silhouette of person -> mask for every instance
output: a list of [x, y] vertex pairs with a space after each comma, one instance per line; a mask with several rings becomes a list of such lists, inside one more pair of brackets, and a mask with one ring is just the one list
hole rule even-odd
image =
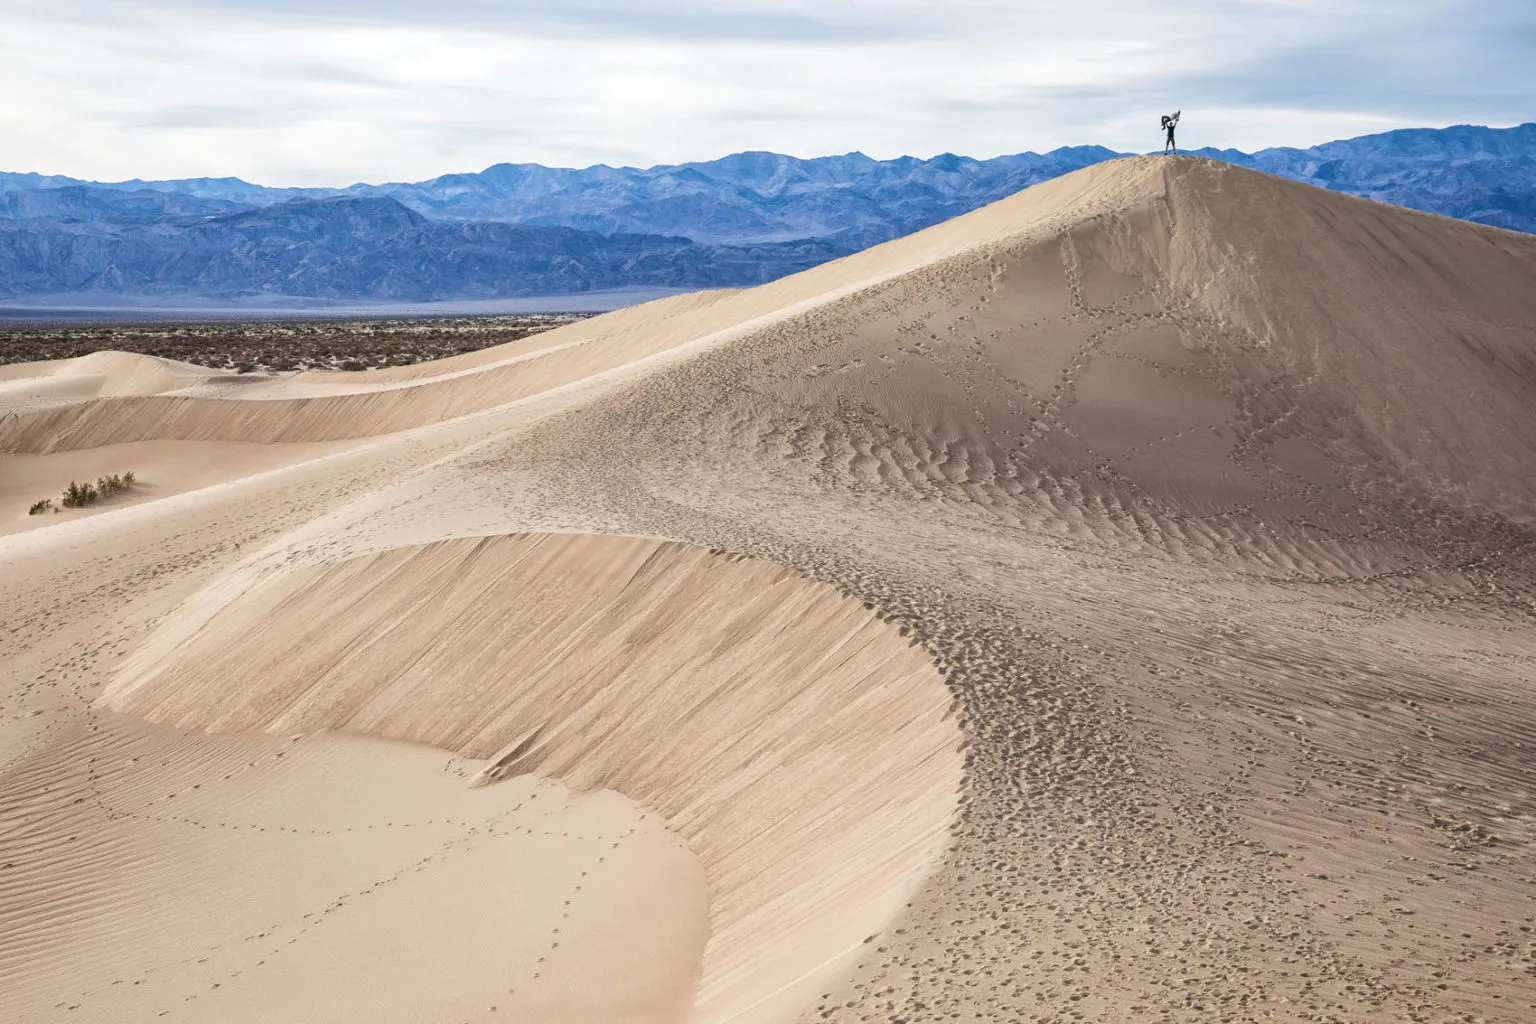
[[1174, 154], [1178, 154], [1175, 139], [1175, 129], [1181, 115], [1181, 111], [1177, 111], [1172, 115], [1162, 115], [1162, 125], [1166, 130], [1165, 155], [1171, 150]]

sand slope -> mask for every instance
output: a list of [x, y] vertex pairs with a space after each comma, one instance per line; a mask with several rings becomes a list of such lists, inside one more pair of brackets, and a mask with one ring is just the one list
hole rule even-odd
[[959, 776], [958, 735], [932, 662], [853, 601], [764, 564], [727, 562], [696, 548], [625, 538], [538, 535], [447, 542], [317, 566], [236, 573], [200, 595], [185, 621], [174, 617], [138, 650], [102, 699], [109, 708], [186, 728], [290, 734], [336, 729], [423, 743], [489, 762], [472, 784], [535, 773], [586, 791], [614, 789], [658, 811], [692, 847], [709, 879], [712, 928], [698, 1003], [706, 1019], [737, 1019], [762, 998], [847, 951], [889, 917], [908, 877], [928, 863], [952, 814]]
[[[0, 449], [16, 467], [96, 459], [105, 445], [161, 445], [189, 468], [232, 445], [284, 443], [258, 474], [209, 475], [181, 493], [0, 538], [7, 625], [0, 707], [0, 918], [1, 970], [26, 1019], [251, 1019], [568, 1020], [1526, 1020], [1536, 1013], [1536, 553], [1536, 239], [1373, 204], [1193, 158], [1139, 158], [1095, 166], [927, 231], [758, 289], [671, 298], [452, 360], [373, 373], [220, 381], [112, 355], [120, 386], [58, 364], [7, 372]], [[191, 863], [207, 878], [250, 876], [227, 901], [232, 931], [292, 939], [292, 957], [235, 957], [231, 930], [167, 922], [166, 897]], [[187, 822], [256, 826], [248, 869], [242, 841], [166, 843], [165, 801], [193, 801]], [[561, 872], [599, 856], [609, 874], [597, 917], [539, 897], [583, 882]], [[433, 832], [358, 834], [345, 794]], [[533, 793], [559, 807], [559, 837], [524, 832]], [[63, 1009], [57, 963], [71, 950], [84, 965]], [[104, 869], [82, 834], [124, 852]], [[143, 922], [133, 946], [112, 939], [123, 922]], [[242, 930], [259, 907], [278, 931]], [[249, 766], [228, 793], [225, 762]]]

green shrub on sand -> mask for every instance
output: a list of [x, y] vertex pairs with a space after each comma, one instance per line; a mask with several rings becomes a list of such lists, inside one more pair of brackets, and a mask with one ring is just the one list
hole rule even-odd
[[[71, 481], [60, 499], [60, 504], [65, 508], [81, 508], [93, 504], [99, 500], [128, 490], [133, 487], [136, 481], [134, 473], [130, 471], [120, 474], [102, 475], [94, 484]], [[57, 511], [51, 499], [45, 499], [33, 504], [29, 509], [29, 515], [36, 515], [51, 510]]]

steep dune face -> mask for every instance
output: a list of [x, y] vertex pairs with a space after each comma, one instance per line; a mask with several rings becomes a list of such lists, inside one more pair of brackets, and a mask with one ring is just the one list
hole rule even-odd
[[[176, 497], [0, 540], [15, 569], [0, 584], [18, 627], [4, 639], [0, 745], [27, 781], [60, 771], [59, 802], [124, 785], [187, 796], [177, 756], [125, 768], [121, 737], [158, 722], [155, 743], [289, 743], [324, 760], [329, 730], [431, 745], [498, 822], [508, 785], [622, 794], [590, 831], [561, 830], [574, 858], [620, 841], [621, 879], [690, 888], [668, 835], [687, 847], [708, 894], [708, 939], [691, 932], [692, 896], [664, 915], [669, 953], [625, 961], [608, 1010], [562, 1000], [544, 980], [587, 972], [655, 904], [634, 903], [584, 940], [507, 938], [508, 957], [475, 961], [509, 1008], [544, 1019], [748, 1020], [1526, 1020], [1536, 909], [1535, 641], [1536, 587], [1536, 239], [1432, 218], [1185, 157], [1099, 164], [943, 225], [762, 288], [665, 300], [440, 364], [67, 402], [0, 420], [0, 450], [84, 461], [106, 441], [176, 441], [189, 460], [205, 440], [356, 441], [324, 456]], [[63, 948], [97, 904], [130, 916], [135, 888], [107, 886], [40, 920], [17, 898], [0, 917]], [[284, 972], [241, 961], [246, 995], [281, 991]], [[124, 1005], [106, 983], [80, 997], [99, 1020]], [[25, 836], [25, 851], [68, 842], [49, 818]], [[496, 867], [477, 860], [460, 881], [498, 887]], [[0, 803], [25, 816], [30, 782], [17, 782]], [[314, 950], [340, 956], [289, 902]], [[431, 861], [485, 838], [473, 824]], [[343, 903], [373, 909], [377, 887], [356, 887]], [[490, 1009], [452, 1004], [455, 1018], [496, 1020]], [[963, 798], [945, 842], [964, 743]], [[185, 940], [159, 959], [197, 962]], [[456, 797], [454, 823], [480, 820]]]
[[711, 939], [705, 954], [696, 1020], [752, 1020], [805, 996], [795, 988], [882, 926], [942, 844], [957, 798], [960, 738], [941, 681], [928, 658], [856, 602], [772, 566], [717, 558], [699, 549], [630, 538], [537, 535], [453, 541], [316, 566], [237, 574], [222, 580], [140, 649], [103, 698], [108, 707], [183, 728], [294, 734], [332, 728], [421, 743], [489, 762], [475, 783], [534, 773], [584, 792], [610, 788], [661, 812], [699, 857], [710, 886]]
[[[1536, 453], [1536, 423], [1528, 414], [1535, 389], [1536, 247], [1527, 236], [1396, 209], [1204, 163], [1183, 166], [1169, 175], [1170, 210], [1181, 230], [1167, 270], [1171, 286], [1193, 296], [1211, 316], [1243, 327], [1271, 366], [1280, 366], [1297, 391], [1288, 397], [1299, 414], [1331, 411], [1348, 416], [1371, 472], [1412, 481], [1449, 501], [1494, 508], [1529, 520], [1536, 507], [1529, 468]], [[1306, 431], [1310, 423], [1290, 427], [1292, 437]]]

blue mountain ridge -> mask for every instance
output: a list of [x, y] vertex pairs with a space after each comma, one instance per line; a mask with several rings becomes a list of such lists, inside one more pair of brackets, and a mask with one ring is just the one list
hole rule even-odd
[[569, 294], [638, 285], [681, 288], [757, 284], [842, 256], [842, 249], [818, 240], [724, 246], [696, 243], [682, 237], [623, 233], [607, 234], [503, 222], [429, 220], [390, 197], [335, 196], [303, 199], [209, 216], [70, 221], [0, 220], [0, 297], [57, 296], [72, 293], [235, 299], [267, 294], [337, 300], [425, 301]]
[[[1046, 179], [1125, 154], [1089, 145], [978, 160], [952, 154], [881, 161], [856, 153], [807, 160], [768, 152], [737, 153], [717, 160], [646, 168], [551, 168], [533, 164], [498, 164], [477, 173], [449, 174], [417, 183], [358, 184], [338, 189], [267, 188], [230, 177], [100, 183], [48, 175], [0, 173], [0, 298], [93, 291], [141, 296], [232, 298], [264, 293], [331, 299], [425, 300], [549, 295], [634, 285], [700, 287], [757, 284], [946, 220]], [[1536, 232], [1536, 122], [1505, 130], [1473, 126], [1393, 131], [1301, 149], [1198, 150], [1194, 153], [1353, 194], [1510, 229]]]

